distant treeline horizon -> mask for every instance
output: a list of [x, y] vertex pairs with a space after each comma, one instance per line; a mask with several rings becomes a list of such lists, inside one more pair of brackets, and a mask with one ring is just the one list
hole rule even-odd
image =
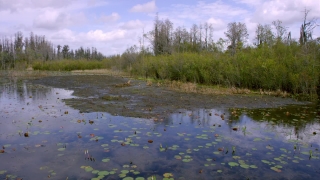
[[46, 37], [37, 35], [32, 32], [30, 33], [29, 37], [24, 37], [22, 32], [19, 31], [15, 33], [13, 38], [5, 37], [0, 37], [0, 65], [1, 69], [14, 69], [16, 62], [24, 62], [31, 65], [35, 61], [45, 61], [67, 59], [80, 60], [84, 59], [89, 60], [101, 60], [105, 58], [103, 54], [97, 51], [96, 47], [86, 48], [80, 47], [74, 50], [70, 49], [69, 45], [59, 45], [55, 46], [53, 43], [46, 39]]

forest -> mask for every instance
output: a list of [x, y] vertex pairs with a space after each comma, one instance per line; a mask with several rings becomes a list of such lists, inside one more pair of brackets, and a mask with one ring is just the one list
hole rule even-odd
[[29, 37], [24, 37], [21, 31], [15, 33], [13, 37], [2, 37], [0, 40], [0, 59], [1, 63], [0, 66], [2, 70], [9, 69], [18, 69], [25, 68], [31, 65], [39, 64], [39, 62], [43, 62], [60, 60], [95, 60], [102, 61], [105, 57], [102, 53], [98, 52], [95, 47], [89, 48], [85, 48], [81, 47], [74, 50], [69, 48], [69, 45], [58, 45], [56, 46], [54, 45], [43, 36], [35, 35], [32, 31]]
[[[206, 85], [217, 85], [228, 87], [246, 88], [256, 90], [283, 91], [294, 94], [300, 94], [311, 97], [317, 97], [319, 82], [320, 69], [319, 65], [320, 59], [320, 37], [313, 37], [313, 31], [318, 28], [316, 19], [307, 18], [309, 11], [305, 10], [304, 19], [301, 23], [299, 39], [292, 39], [290, 30], [282, 24], [281, 20], [276, 20], [269, 24], [258, 24], [255, 31], [255, 37], [253, 45], [247, 43], [249, 35], [246, 24], [241, 22], [229, 22], [225, 36], [216, 41], [213, 40], [214, 28], [210, 23], [195, 24], [189, 29], [182, 27], [177, 27], [168, 19], [160, 19], [156, 16], [152, 30], [142, 35], [137, 45], [130, 47], [121, 54], [106, 57], [94, 48], [81, 48], [74, 50], [70, 50], [68, 45], [59, 45], [55, 46], [43, 36], [37, 36], [30, 32], [30, 37], [23, 38], [22, 32], [18, 32], [11, 38], [3, 37], [0, 41], [0, 51], [1, 69], [14, 69], [31, 66], [36, 70], [63, 70], [109, 68], [125, 71], [134, 76], [163, 80], [189, 82]], [[77, 66], [72, 62], [81, 61], [83, 65]], [[68, 68], [62, 67], [68, 64]]]

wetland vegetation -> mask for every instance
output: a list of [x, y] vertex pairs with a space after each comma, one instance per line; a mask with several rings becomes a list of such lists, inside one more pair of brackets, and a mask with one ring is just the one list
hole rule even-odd
[[68, 45], [55, 47], [43, 37], [31, 34], [25, 40], [19, 31], [13, 41], [8, 38], [1, 39], [0, 46], [1, 74], [0, 79], [0, 160], [7, 163], [0, 163], [0, 179], [20, 179], [65, 179], [69, 180], [84, 179], [123, 179], [127, 180], [158, 179], [170, 180], [177, 179], [259, 179], [318, 179], [320, 171], [319, 165], [320, 106], [315, 102], [299, 101], [291, 97], [302, 96], [309, 100], [316, 100], [319, 83], [320, 38], [312, 38], [312, 31], [316, 26], [314, 21], [306, 21], [308, 13], [307, 9], [299, 40], [291, 39], [291, 33], [278, 20], [269, 25], [258, 25], [256, 31], [256, 44], [250, 46], [245, 44], [248, 35], [245, 23], [229, 23], [226, 38], [213, 42], [213, 27], [208, 24], [195, 25], [188, 31], [181, 26], [174, 29], [172, 21], [155, 19], [153, 30], [143, 35], [143, 39], [149, 40], [150, 48], [143, 45], [130, 47], [121, 55], [105, 57], [94, 48], [70, 50]]
[[320, 172], [318, 166], [319, 160], [320, 108], [315, 104], [299, 102], [291, 99], [261, 95], [215, 95], [194, 94], [172, 91], [157, 85], [146, 85], [145, 81], [131, 80], [130, 86], [115, 86], [128, 82], [125, 78], [99, 75], [105, 81], [94, 81], [98, 75], [53, 76], [37, 79], [1, 78], [0, 140], [1, 146], [0, 157], [3, 162], [0, 166], [0, 177], [10, 179], [32, 179], [35, 175], [42, 179], [167, 179], [210, 179], [214, 177], [218, 179], [259, 179], [263, 177], [270, 179], [317, 179]]

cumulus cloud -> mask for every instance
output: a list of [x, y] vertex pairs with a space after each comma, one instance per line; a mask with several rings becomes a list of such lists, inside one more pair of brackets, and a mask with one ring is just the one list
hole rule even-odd
[[63, 29], [61, 30], [60, 30], [54, 33], [50, 38], [54, 40], [55, 41], [64, 41], [68, 42], [72, 41], [70, 42], [76, 41], [78, 40], [77, 36], [74, 32], [69, 29]]
[[133, 20], [125, 23], [120, 26], [122, 29], [130, 30], [133, 29], [140, 29], [144, 27], [145, 26], [141, 21], [137, 19], [138, 20]]
[[320, 18], [320, 3], [317, 1], [313, 0], [281, 0], [283, 1], [271, 0], [273, 1], [268, 1], [264, 2], [256, 7], [256, 10], [251, 19], [255, 22], [265, 22], [270, 23], [275, 20], [280, 20], [286, 24], [292, 24], [298, 21], [299, 19], [302, 22], [305, 8], [310, 11], [309, 17], [313, 17]]
[[214, 28], [214, 30], [219, 30], [223, 29], [227, 27], [227, 23], [221, 19], [216, 18], [212, 17], [208, 19], [207, 22], [207, 23], [211, 24]]
[[120, 19], [120, 15], [117, 13], [113, 13], [110, 15], [102, 15], [100, 18], [101, 21], [104, 22], [114, 22]]
[[103, 32], [103, 31], [99, 29], [97, 30], [92, 30], [87, 33], [86, 36], [88, 40], [97, 41], [111, 41], [120, 39], [125, 38], [126, 31], [124, 30], [115, 30], [107, 32]]
[[61, 0], [22, 0], [24, 1], [18, 0], [0, 0], [0, 10], [8, 10], [13, 12], [18, 11], [19, 11], [30, 8], [35, 8], [33, 9], [40, 8], [58, 8], [67, 7], [77, 1], [75, 0], [67, 0], [69, 1]]
[[138, 12], [149, 13], [154, 12], [156, 11], [156, 7], [155, 0], [148, 2], [144, 4], [140, 4], [136, 5], [130, 9], [130, 12]]
[[34, 27], [39, 28], [47, 29], [50, 30], [54, 30], [63, 28], [75, 25], [86, 22], [86, 16], [82, 13], [76, 13], [72, 14], [61, 12], [61, 11], [49, 8], [50, 9], [46, 9], [36, 17], [34, 19], [33, 23]]

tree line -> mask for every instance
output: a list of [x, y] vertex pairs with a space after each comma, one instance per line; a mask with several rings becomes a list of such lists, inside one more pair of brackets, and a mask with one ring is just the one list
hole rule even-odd
[[18, 31], [18, 32], [14, 34], [14, 37], [4, 37], [0, 38], [0, 63], [1, 69], [14, 69], [17, 62], [24, 62], [28, 65], [35, 61], [48, 61], [64, 59], [71, 59], [75, 60], [79, 59], [94, 60], [101, 60], [106, 57], [102, 53], [98, 52], [95, 47], [89, 48], [85, 48], [81, 47], [74, 50], [70, 49], [69, 45], [58, 45], [56, 46], [45, 38], [44, 36], [35, 35], [32, 31], [28, 37], [24, 37], [22, 32]]
[[[313, 31], [317, 26], [316, 19], [309, 20], [308, 15], [309, 11], [305, 9], [300, 29], [300, 37], [296, 39], [291, 38], [291, 33], [288, 28], [284, 26], [280, 20], [276, 20], [269, 24], [258, 24], [255, 31], [255, 37], [252, 44], [248, 44], [247, 41], [249, 36], [246, 24], [242, 22], [232, 22], [228, 23], [224, 39], [223, 37], [216, 41], [213, 40], [214, 30], [213, 24], [205, 23], [197, 25], [195, 24], [188, 30], [184, 27], [175, 27], [169, 19], [161, 20], [156, 16], [152, 30], [146, 33], [140, 38], [139, 45], [132, 46], [120, 55], [109, 57], [110, 65], [114, 67], [127, 70], [136, 75], [160, 79], [177, 80], [181, 81], [212, 85], [221, 85], [229, 87], [236, 87], [253, 89], [276, 90], [286, 91], [293, 94], [316, 95], [319, 88], [320, 62], [320, 37], [313, 37]], [[149, 41], [150, 46], [145, 46], [145, 40]]]

